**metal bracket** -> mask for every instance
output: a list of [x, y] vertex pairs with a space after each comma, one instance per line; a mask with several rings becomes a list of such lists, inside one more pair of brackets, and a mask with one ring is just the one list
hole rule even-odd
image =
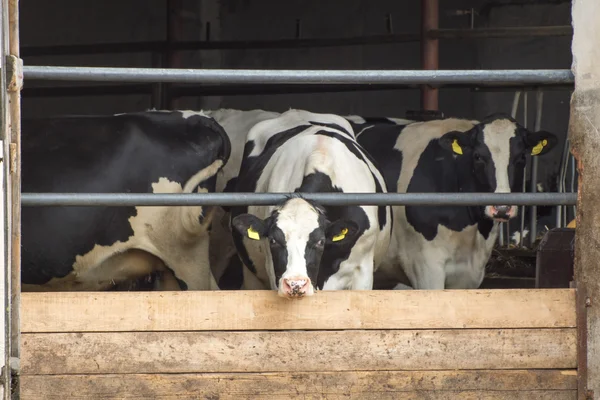
[[588, 338], [587, 321], [587, 308], [592, 307], [592, 299], [587, 296], [587, 292], [584, 287], [575, 283], [576, 295], [576, 310], [577, 332], [577, 390], [578, 394], [577, 398], [581, 400], [594, 400], [594, 392], [587, 389], [587, 342]]
[[6, 56], [7, 92], [17, 92], [22, 90], [24, 77], [23, 72], [23, 61], [22, 59], [12, 55]]

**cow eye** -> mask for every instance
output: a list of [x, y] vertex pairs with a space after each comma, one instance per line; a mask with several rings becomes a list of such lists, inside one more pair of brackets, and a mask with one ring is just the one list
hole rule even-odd
[[475, 161], [481, 161], [481, 155], [478, 153], [474, 153], [474, 155], [473, 156]]
[[317, 247], [323, 247], [324, 245], [324, 239], [319, 239], [321, 240], [317, 241], [316, 246]]
[[270, 240], [270, 244], [272, 245], [276, 245], [278, 244], [276, 240], [272, 238]]

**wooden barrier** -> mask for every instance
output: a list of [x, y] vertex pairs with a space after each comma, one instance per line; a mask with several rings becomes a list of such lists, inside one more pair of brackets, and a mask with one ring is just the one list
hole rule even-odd
[[163, 399], [338, 399], [342, 398], [379, 399], [575, 399], [577, 384], [577, 342], [574, 289], [518, 290], [322, 292], [313, 297], [295, 301], [281, 299], [273, 291], [231, 292], [22, 293], [21, 399], [108, 399], [112, 398]]

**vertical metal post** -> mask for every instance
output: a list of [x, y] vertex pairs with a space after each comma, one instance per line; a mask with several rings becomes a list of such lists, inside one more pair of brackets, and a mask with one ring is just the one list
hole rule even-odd
[[10, 266], [10, 212], [8, 212], [10, 203], [10, 185], [8, 165], [9, 145], [10, 141], [8, 99], [6, 89], [6, 56], [8, 52], [8, 9], [6, 0], [2, 0], [0, 31], [0, 101], [1, 115], [0, 115], [2, 142], [2, 212], [1, 229], [2, 240], [0, 244], [2, 251], [2, 273], [0, 277], [2, 284], [2, 291], [1, 306], [3, 311], [1, 317], [4, 329], [0, 345], [3, 355], [0, 365], [2, 369], [2, 400], [10, 400], [10, 373], [7, 373], [10, 365], [10, 310], [8, 306], [10, 302], [10, 285], [11, 281]]
[[[11, 352], [11, 367], [13, 360], [20, 361], [20, 303], [21, 281], [21, 167], [21, 91], [23, 77], [22, 70], [22, 63], [20, 58], [19, 23], [19, 0], [9, 0], [8, 8], [9, 24], [9, 51], [13, 69], [11, 81], [7, 83], [10, 118], [10, 135], [9, 158], [6, 163], [9, 164], [11, 193], [10, 211], [11, 217], [11, 260], [10, 267], [11, 271], [10, 306]], [[12, 385], [17, 397], [19, 396], [19, 380], [17, 379]], [[14, 376], [17, 371], [12, 371]]]
[[[543, 91], [538, 88], [536, 94], [536, 115], [534, 125], [534, 130], [538, 132], [541, 128], [541, 123], [543, 107]], [[533, 248], [537, 234], [537, 206], [533, 205], [530, 209], [531, 214], [530, 217], [530, 240], [529, 238], [530, 247]], [[537, 188], [538, 166], [539, 161], [538, 157], [532, 156], [531, 159], [531, 173], [530, 177], [531, 181], [531, 187], [530, 189], [531, 193], [537, 193]]]
[[[520, 218], [521, 222], [520, 231], [519, 247], [523, 247], [524, 240], [525, 220], [525, 206], [520, 206]], [[527, 129], [528, 123], [528, 92], [524, 90], [523, 99], [523, 122], [524, 120], [523, 126]], [[526, 184], [527, 168], [527, 164], [524, 169], [523, 174], [522, 192], [526, 192]]]
[[[422, 20], [421, 27], [421, 58], [423, 70], [435, 70], [439, 69], [439, 43], [438, 39], [429, 37], [429, 32], [439, 28], [439, 7], [438, 0], [421, 0], [421, 16]], [[438, 110], [439, 107], [438, 103], [439, 95], [438, 89], [430, 87], [427, 85], [422, 85], [421, 90], [421, 108], [424, 110]]]

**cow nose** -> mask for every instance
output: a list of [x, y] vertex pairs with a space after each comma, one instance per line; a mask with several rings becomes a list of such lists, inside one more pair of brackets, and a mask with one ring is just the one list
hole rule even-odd
[[295, 277], [283, 278], [280, 293], [282, 296], [290, 298], [300, 298], [305, 296], [309, 292], [310, 284], [310, 279], [307, 277], [297, 276]]
[[511, 206], [507, 206], [503, 205], [505, 206], [493, 206], [493, 216], [494, 218], [507, 219], [509, 218], [509, 214], [511, 210]]

